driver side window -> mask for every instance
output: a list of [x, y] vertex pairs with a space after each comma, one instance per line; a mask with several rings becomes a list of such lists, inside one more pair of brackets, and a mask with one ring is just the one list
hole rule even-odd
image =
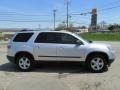
[[61, 36], [61, 40], [62, 44], [76, 44], [76, 42], [78, 39], [73, 36], [68, 34], [62, 33]]

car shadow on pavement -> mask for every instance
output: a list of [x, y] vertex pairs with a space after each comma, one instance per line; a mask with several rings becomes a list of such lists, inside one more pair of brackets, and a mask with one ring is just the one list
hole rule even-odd
[[35, 69], [34, 68], [33, 72], [40, 72], [55, 73], [60, 73], [58, 74], [67, 73], [82, 73], [80, 74], [89, 73], [91, 72], [86, 69], [88, 68], [86, 68], [84, 63], [74, 62], [51, 62], [53, 63], [49, 62], [42, 62], [44, 63], [40, 63], [36, 64]]
[[0, 71], [13, 72], [18, 72], [18, 70], [15, 64], [11, 63], [7, 63], [0, 65]]
[[[60, 73], [58, 74], [67, 73], [72, 73], [75, 74], [73, 73], [78, 74], [76, 73], [81, 74], [92, 73], [86, 68], [84, 63], [72, 62], [51, 62], [53, 63], [49, 62], [45, 62], [43, 63], [37, 63], [34, 67], [34, 69], [29, 72], [36, 72], [40, 73], [38, 72], [47, 73]], [[0, 65], [0, 71], [11, 72], [20, 72], [22, 71], [18, 70], [17, 66], [14, 64], [10, 63], [7, 63]]]

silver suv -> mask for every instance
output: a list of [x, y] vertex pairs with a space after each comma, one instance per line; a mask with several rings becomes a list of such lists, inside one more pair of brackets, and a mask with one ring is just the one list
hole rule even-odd
[[8, 60], [14, 63], [18, 66], [20, 70], [24, 71], [28, 71], [32, 69], [33, 66], [36, 61], [76, 61], [81, 62], [79, 61], [85, 62], [85, 64], [91, 71], [96, 72], [102, 72], [106, 70], [114, 60], [115, 58], [114, 52], [110, 45], [95, 43], [85, 40], [78, 35], [70, 32], [62, 31], [20, 31], [22, 32], [17, 32], [13, 37], [8, 45], [8, 49], [7, 56]]

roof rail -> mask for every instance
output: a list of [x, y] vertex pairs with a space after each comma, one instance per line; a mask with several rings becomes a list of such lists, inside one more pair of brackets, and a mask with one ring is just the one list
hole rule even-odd
[[22, 32], [28, 31], [32, 31], [34, 30], [30, 30], [24, 29], [19, 32]]

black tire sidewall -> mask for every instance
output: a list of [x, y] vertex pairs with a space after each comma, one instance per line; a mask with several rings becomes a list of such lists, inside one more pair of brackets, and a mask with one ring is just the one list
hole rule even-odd
[[[30, 56], [26, 55], [21, 55], [17, 57], [17, 65], [19, 70], [26, 72], [26, 71], [30, 71], [33, 67], [33, 60]], [[26, 69], [22, 69], [19, 65], [19, 61], [21, 57], [22, 58], [23, 57], [25, 57], [29, 59], [30, 61], [30, 67]]]
[[[90, 71], [97, 73], [100, 73], [105, 71], [106, 69], [107, 71], [107, 63], [106, 58], [102, 55], [98, 55], [100, 54], [96, 55], [98, 54], [94, 55], [93, 55], [89, 57], [87, 61], [87, 65]], [[94, 70], [91, 66], [91, 62], [93, 58], [97, 58], [97, 57], [102, 59], [104, 63], [104, 65], [102, 69], [98, 70]]]

